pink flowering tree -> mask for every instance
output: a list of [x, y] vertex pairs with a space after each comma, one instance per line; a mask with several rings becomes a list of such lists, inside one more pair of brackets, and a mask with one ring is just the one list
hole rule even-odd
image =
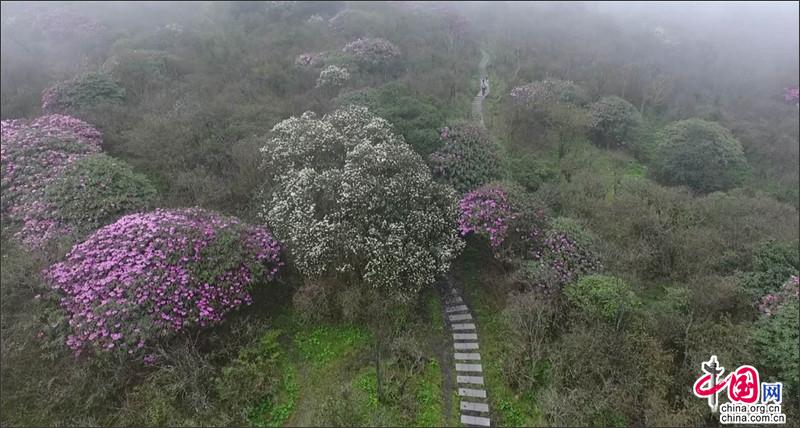
[[67, 167], [78, 160], [100, 152], [101, 135], [94, 127], [76, 118], [62, 115], [49, 115], [33, 120], [18, 120], [2, 121], [2, 145], [0, 149], [1, 166], [0, 171], [0, 204], [4, 217], [23, 226], [17, 236], [30, 247], [37, 247], [56, 236], [69, 233], [69, 230], [50, 216], [48, 205], [44, 200], [44, 191], [47, 185], [57, 178]]
[[177, 210], [157, 210], [149, 213], [128, 215], [94, 233], [83, 242], [74, 246], [65, 259], [46, 270], [45, 275], [68, 315], [71, 332], [67, 339], [67, 345], [79, 354], [85, 350], [115, 352], [148, 360], [146, 349], [157, 340], [219, 323], [234, 309], [252, 302], [251, 290], [254, 284], [273, 279], [283, 263], [280, 259], [281, 247], [266, 229], [245, 224], [236, 219], [197, 208]]

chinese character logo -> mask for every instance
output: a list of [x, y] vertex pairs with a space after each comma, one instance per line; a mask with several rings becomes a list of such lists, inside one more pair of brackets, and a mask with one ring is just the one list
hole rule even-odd
[[695, 395], [700, 398], [707, 398], [709, 406], [714, 413], [718, 410], [718, 396], [721, 391], [727, 388], [728, 396], [731, 402], [751, 404], [756, 403], [759, 398], [759, 375], [757, 369], [748, 365], [741, 366], [727, 376], [723, 378], [724, 367], [720, 366], [716, 356], [712, 355], [710, 359], [702, 364], [703, 375], [695, 382], [693, 390]]
[[781, 404], [782, 399], [781, 398], [782, 382], [772, 383], [767, 383], [765, 382], [761, 384], [761, 390], [762, 404], [767, 404], [773, 402], [777, 404]]

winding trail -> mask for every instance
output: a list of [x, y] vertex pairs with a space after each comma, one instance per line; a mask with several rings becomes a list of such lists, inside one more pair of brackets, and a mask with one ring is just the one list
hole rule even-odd
[[[478, 92], [474, 98], [472, 104], [472, 119], [480, 124], [481, 127], [485, 128], [483, 113], [483, 101], [490, 92], [490, 87], [487, 82], [487, 89], [486, 94], [482, 95]], [[486, 69], [490, 59], [489, 55], [485, 50], [481, 50], [482, 56], [478, 66], [480, 79], [488, 77]]]
[[[459, 290], [455, 288], [451, 279], [447, 278], [442, 289], [446, 324], [453, 340], [453, 362], [456, 374], [457, 392], [460, 399], [460, 421], [462, 425], [471, 426], [491, 426], [490, 409], [483, 373], [476, 322]], [[488, 87], [485, 95], [481, 95], [479, 91], [472, 103], [472, 120], [478, 122], [482, 128], [485, 128], [483, 116], [483, 101], [489, 92]], [[489, 62], [489, 54], [481, 49], [482, 57], [479, 63], [479, 74], [481, 79], [487, 76], [486, 68]], [[449, 370], [445, 373], [453, 376]]]

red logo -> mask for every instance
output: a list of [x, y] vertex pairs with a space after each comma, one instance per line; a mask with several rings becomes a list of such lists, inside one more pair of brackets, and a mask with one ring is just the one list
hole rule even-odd
[[742, 365], [723, 379], [724, 367], [718, 365], [716, 356], [712, 356], [709, 361], [703, 363], [702, 368], [703, 373], [694, 384], [693, 390], [695, 395], [700, 398], [707, 398], [712, 411], [716, 411], [718, 406], [718, 393], [727, 388], [728, 396], [731, 402], [751, 404], [756, 403], [759, 398], [759, 375], [757, 369], [749, 365]]

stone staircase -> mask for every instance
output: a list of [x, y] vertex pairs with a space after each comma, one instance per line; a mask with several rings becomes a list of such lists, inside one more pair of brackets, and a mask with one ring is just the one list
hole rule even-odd
[[453, 355], [457, 380], [458, 395], [460, 399], [460, 422], [467, 426], [491, 426], [490, 412], [483, 374], [476, 324], [466, 304], [457, 289], [448, 282], [444, 290], [444, 295], [446, 322], [453, 339]]

